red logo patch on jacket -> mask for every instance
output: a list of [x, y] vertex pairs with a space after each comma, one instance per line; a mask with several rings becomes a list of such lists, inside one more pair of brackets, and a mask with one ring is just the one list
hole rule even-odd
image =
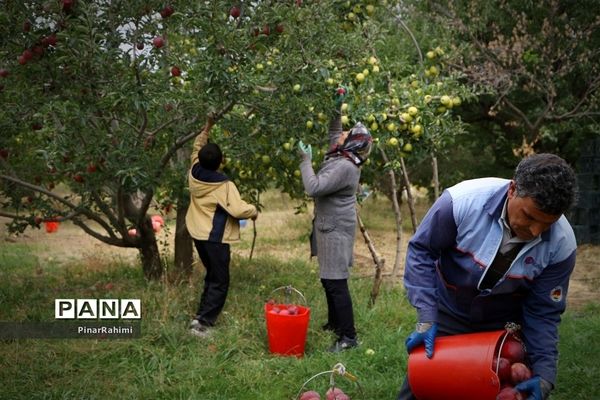
[[562, 287], [559, 286], [554, 288], [550, 291], [550, 296], [551, 300], [555, 302], [559, 302], [562, 300], [563, 296], [563, 291]]

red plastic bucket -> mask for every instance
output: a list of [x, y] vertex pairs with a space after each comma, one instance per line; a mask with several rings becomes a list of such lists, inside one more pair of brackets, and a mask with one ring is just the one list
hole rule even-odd
[[44, 221], [45, 228], [47, 233], [53, 233], [57, 231], [59, 227], [59, 222], [55, 221], [46, 221], [45, 223]]
[[297, 309], [297, 314], [291, 315], [286, 315], [274, 312], [273, 309], [277, 307], [281, 310], [287, 310], [292, 306], [291, 304], [281, 304], [265, 303], [265, 315], [269, 347], [271, 353], [287, 356], [303, 357], [305, 349], [306, 340], [310, 316], [310, 308], [299, 305], [292, 305]]
[[426, 358], [424, 346], [420, 346], [410, 353], [408, 361], [408, 378], [411, 389], [418, 400], [495, 400], [500, 390], [500, 380], [493, 367], [493, 362], [499, 351], [501, 342], [508, 333], [506, 330], [493, 331], [440, 337], [435, 339], [435, 347], [434, 356], [430, 359]]

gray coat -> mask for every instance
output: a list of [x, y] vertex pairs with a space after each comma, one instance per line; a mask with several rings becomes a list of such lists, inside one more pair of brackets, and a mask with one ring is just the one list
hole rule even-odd
[[[349, 269], [353, 261], [353, 251], [356, 228], [356, 197], [360, 176], [360, 168], [343, 156], [338, 156], [324, 161], [316, 174], [309, 159], [303, 160], [300, 165], [304, 187], [307, 194], [315, 199], [315, 216], [313, 230], [315, 236], [320, 273], [320, 279], [347, 279], [349, 275]], [[341, 132], [341, 125], [335, 130], [337, 120], [332, 122], [329, 134], [331, 143], [335, 143]]]

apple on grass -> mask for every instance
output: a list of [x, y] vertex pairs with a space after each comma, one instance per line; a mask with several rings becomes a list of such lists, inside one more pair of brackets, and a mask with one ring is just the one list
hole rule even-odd
[[308, 390], [310, 391], [303, 392], [300, 397], [299, 400], [320, 400], [321, 398], [320, 394], [317, 392], [312, 390]]
[[332, 387], [327, 390], [326, 395], [326, 400], [350, 400], [350, 397], [343, 392], [340, 388], [336, 387]]
[[181, 71], [179, 67], [175, 66], [172, 66], [170, 71], [172, 76], [177, 77], [181, 76]]

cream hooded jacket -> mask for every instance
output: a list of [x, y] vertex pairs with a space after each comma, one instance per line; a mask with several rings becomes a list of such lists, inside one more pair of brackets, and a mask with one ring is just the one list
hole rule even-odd
[[224, 174], [202, 168], [198, 160], [198, 151], [206, 142], [206, 136], [201, 134], [196, 137], [191, 158], [191, 166], [188, 176], [188, 180], [190, 195], [190, 204], [186, 216], [186, 226], [193, 239], [222, 243], [230, 243], [240, 240], [239, 220], [256, 217], [258, 213], [256, 207], [242, 200], [238, 188]]

